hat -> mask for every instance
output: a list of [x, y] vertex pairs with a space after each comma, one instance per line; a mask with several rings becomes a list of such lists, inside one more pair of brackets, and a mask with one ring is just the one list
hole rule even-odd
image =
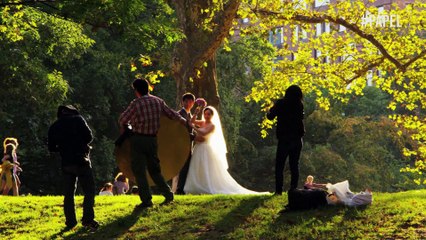
[[62, 105], [58, 107], [57, 117], [59, 118], [68, 115], [78, 115], [79, 113], [77, 109], [74, 106], [70, 105], [66, 105], [64, 106]]

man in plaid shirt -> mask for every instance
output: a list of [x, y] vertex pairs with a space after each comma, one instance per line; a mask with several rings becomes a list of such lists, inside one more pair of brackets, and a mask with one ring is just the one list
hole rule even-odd
[[161, 114], [165, 114], [169, 118], [173, 120], [179, 120], [182, 124], [186, 125], [186, 119], [180, 116], [180, 114], [169, 108], [165, 102], [160, 98], [149, 94], [149, 83], [144, 79], [135, 79], [132, 85], [137, 98], [133, 100], [127, 108], [121, 115], [119, 119], [122, 133], [125, 125], [130, 124], [134, 134], [130, 137], [131, 149], [131, 166], [138, 186], [140, 190], [139, 195], [142, 202], [138, 207], [141, 208], [147, 208], [153, 206], [152, 198], [146, 174], [147, 169], [151, 177], [165, 198], [165, 201], [161, 204], [166, 204], [172, 202], [174, 198], [170, 188], [161, 173], [159, 161], [157, 154], [157, 140], [156, 135], [160, 126], [160, 118]]

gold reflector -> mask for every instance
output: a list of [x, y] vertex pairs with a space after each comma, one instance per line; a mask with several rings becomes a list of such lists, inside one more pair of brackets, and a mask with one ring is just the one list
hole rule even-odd
[[[189, 155], [190, 149], [190, 141], [189, 134], [186, 127], [179, 123], [178, 121], [172, 120], [163, 115], [160, 117], [160, 128], [157, 135], [158, 149], [158, 155], [160, 162], [161, 170], [162, 174], [166, 181], [170, 180], [179, 173]], [[131, 167], [130, 146], [130, 142], [127, 138], [121, 145], [115, 147], [115, 155], [117, 164], [121, 172], [132, 182], [136, 183]], [[149, 173], [147, 173], [149, 184], [154, 185]]]

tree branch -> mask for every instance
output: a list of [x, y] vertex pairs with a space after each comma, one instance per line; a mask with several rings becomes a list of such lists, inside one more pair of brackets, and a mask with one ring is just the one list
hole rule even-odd
[[383, 56], [380, 58], [375, 62], [370, 63], [368, 64], [364, 67], [360, 69], [355, 72], [355, 76], [347, 80], [345, 79], [346, 84], [349, 84], [356, 79], [364, 75], [371, 69], [380, 65], [385, 59], [385, 57]]
[[207, 44], [205, 44], [203, 49], [199, 50], [200, 54], [194, 58], [193, 58], [192, 62], [192, 66], [196, 68], [200, 67], [202, 64], [213, 56], [222, 43], [224, 38], [228, 36], [229, 30], [232, 26], [232, 23], [235, 18], [238, 9], [241, 2], [241, 0], [230, 0], [224, 7], [224, 9], [219, 15], [215, 17], [214, 21], [217, 26], [213, 31], [211, 35], [210, 40]]
[[404, 72], [408, 66], [426, 54], [425, 50], [415, 57], [411, 59], [405, 64], [403, 64], [395, 58], [389, 54], [389, 53], [381, 43], [372, 35], [368, 34], [363, 31], [355, 24], [350, 23], [344, 19], [339, 17], [335, 18], [326, 14], [317, 15], [309, 16], [298, 14], [296, 14], [290, 17], [283, 16], [280, 12], [269, 11], [265, 9], [250, 9], [253, 11], [262, 15], [267, 16], [273, 15], [279, 18], [277, 19], [289, 20], [293, 20], [306, 23], [321, 23], [327, 20], [332, 23], [339, 24], [345, 27], [353, 32], [362, 38], [365, 39], [371, 43], [382, 53], [384, 57], [390, 61], [399, 69]]
[[385, 48], [373, 35], [369, 34], [367, 34], [363, 31], [356, 25], [355, 24], [351, 24], [345, 20], [341, 18], [337, 18], [335, 19], [330, 16], [326, 15], [325, 14], [325, 18], [329, 20], [331, 22], [345, 26], [348, 29], [355, 33], [359, 36], [367, 40], [379, 49], [380, 52], [399, 69], [400, 69], [405, 72], [405, 69], [401, 63], [396, 59], [390, 55], [388, 51]]
[[421, 54], [419, 54], [413, 58], [408, 61], [408, 62], [403, 65], [404, 69], [406, 69], [413, 63], [419, 59], [425, 56], [426, 54], [426, 49], [423, 50], [419, 53]]

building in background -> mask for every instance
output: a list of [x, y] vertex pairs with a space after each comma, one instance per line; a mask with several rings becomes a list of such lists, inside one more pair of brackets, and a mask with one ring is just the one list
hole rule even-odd
[[[329, 33], [334, 30], [338, 33], [347, 31], [345, 27], [340, 25], [334, 25], [328, 22], [324, 22], [322, 23], [312, 24], [311, 26], [314, 31], [308, 32], [304, 30], [299, 26], [290, 27], [288, 26], [278, 26], [269, 32], [269, 42], [278, 48], [287, 47], [292, 51], [297, 52], [298, 44], [301, 42], [308, 41], [309, 39], [318, 37], [324, 33]], [[378, 0], [374, 2], [364, 1], [365, 4], [374, 6], [378, 8], [378, 13], [391, 10], [396, 3], [399, 8], [404, 8], [408, 5], [414, 2], [414, 0]], [[303, 4], [303, 0], [299, 0], [299, 4], [295, 7], [300, 8], [311, 8], [316, 11], [324, 11], [328, 9], [329, 5], [335, 3], [337, 0], [315, 0], [311, 5]], [[366, 75], [367, 85], [373, 85], [372, 79], [374, 74], [380, 75], [380, 71], [374, 71], [370, 70]], [[312, 49], [312, 56], [316, 58], [321, 58], [321, 50]], [[322, 62], [325, 63], [332, 61], [339, 62], [343, 60], [340, 58], [332, 60], [327, 57], [323, 57]], [[375, 19], [366, 15], [363, 19], [364, 23], [361, 24], [368, 24]], [[291, 60], [295, 60], [296, 57], [293, 53], [289, 56], [281, 56], [276, 59], [280, 60], [285, 57]], [[249, 19], [243, 19], [241, 24], [249, 24]], [[397, 19], [390, 19], [394, 22], [388, 24], [396, 24]], [[345, 0], [350, 1], [352, 0]]]

